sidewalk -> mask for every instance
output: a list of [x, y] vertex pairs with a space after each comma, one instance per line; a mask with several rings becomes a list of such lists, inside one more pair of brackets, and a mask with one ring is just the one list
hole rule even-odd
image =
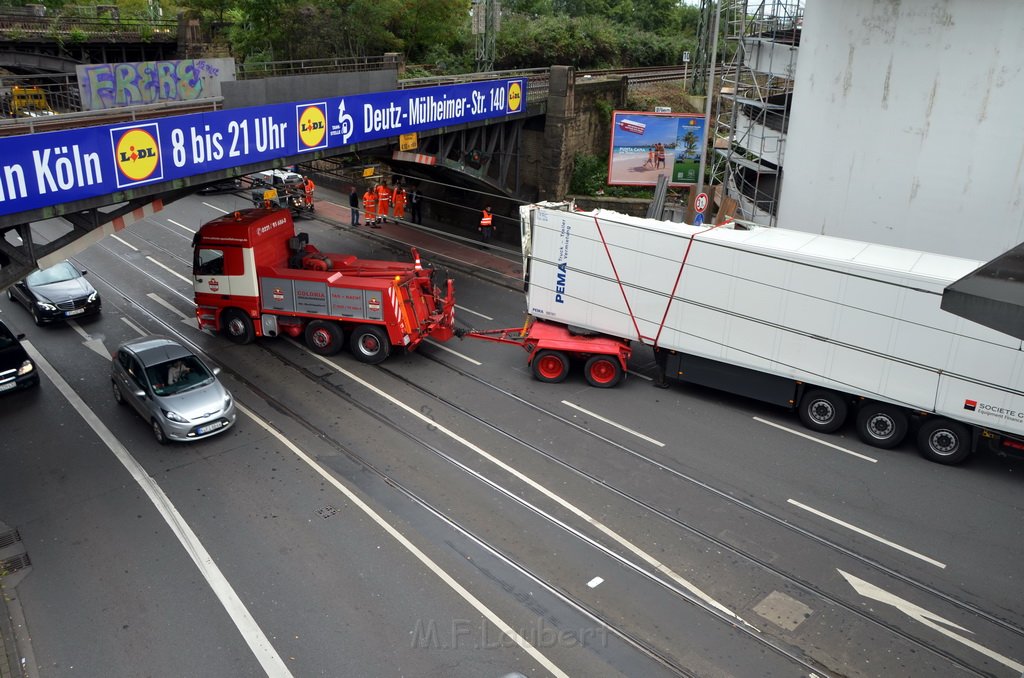
[[[347, 197], [335, 191], [317, 187], [316, 217], [338, 228], [358, 232], [364, 237], [375, 239], [404, 247], [405, 252], [410, 247], [416, 247], [425, 261], [436, 266], [440, 263], [447, 267], [474, 275], [516, 290], [521, 290], [523, 276], [521, 252], [506, 245], [491, 243], [485, 250], [477, 241], [458, 234], [444, 224], [430, 219], [424, 219], [422, 226], [406, 221], [395, 222], [390, 219], [379, 228], [370, 228], [362, 217], [357, 228], [352, 227]], [[295, 226], [301, 230], [301, 221]]]

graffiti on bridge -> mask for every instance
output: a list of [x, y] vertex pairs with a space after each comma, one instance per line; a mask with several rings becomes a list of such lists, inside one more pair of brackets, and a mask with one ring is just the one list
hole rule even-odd
[[89, 64], [76, 66], [83, 110], [100, 110], [127, 106], [175, 101], [184, 101], [221, 96], [220, 82], [235, 79], [234, 59], [187, 59], [108, 64]]

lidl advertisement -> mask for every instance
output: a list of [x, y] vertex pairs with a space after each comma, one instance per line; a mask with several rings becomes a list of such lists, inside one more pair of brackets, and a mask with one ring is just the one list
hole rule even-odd
[[613, 111], [611, 146], [609, 156], [608, 185], [656, 185], [660, 175], [668, 176], [670, 186], [681, 187], [697, 183], [701, 157], [706, 141], [706, 125], [704, 116], [691, 114], [655, 113], [624, 111]]
[[10, 214], [123, 191], [128, 189], [242, 165], [422, 131], [456, 124], [501, 117], [526, 111], [526, 80], [511, 79], [374, 93], [161, 118], [153, 120], [0, 138], [0, 214]]

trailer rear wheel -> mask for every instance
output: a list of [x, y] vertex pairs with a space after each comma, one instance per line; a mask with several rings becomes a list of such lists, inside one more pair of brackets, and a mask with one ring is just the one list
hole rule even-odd
[[838, 393], [823, 389], [811, 389], [802, 398], [799, 410], [800, 419], [806, 428], [822, 433], [830, 433], [839, 429], [845, 421], [848, 413], [848, 406], [843, 396]]
[[857, 433], [863, 442], [882, 449], [891, 449], [899, 445], [906, 436], [909, 426], [908, 416], [902, 408], [886, 403], [870, 401], [862, 404], [859, 410], [856, 422]]
[[307, 325], [305, 332], [305, 343], [315, 353], [325, 356], [334, 355], [343, 348], [344, 338], [343, 331], [335, 322], [320, 320], [314, 320]]
[[917, 438], [917, 444], [920, 454], [927, 459], [941, 464], [954, 465], [963, 462], [971, 453], [971, 442], [969, 429], [965, 426], [956, 422], [940, 418], [926, 420], [919, 428]]
[[585, 375], [589, 385], [600, 388], [612, 388], [620, 382], [623, 374], [621, 366], [616, 357], [605, 355], [595, 355], [588, 359], [585, 366]]
[[559, 383], [567, 377], [569, 369], [569, 361], [567, 355], [559, 351], [547, 350], [540, 350], [534, 357], [532, 364], [532, 371], [537, 380], [547, 383]]
[[370, 325], [360, 325], [351, 332], [350, 347], [352, 352], [359, 361], [369, 364], [377, 364], [382, 362], [390, 355], [391, 345], [386, 333], [378, 327]]
[[222, 330], [225, 336], [233, 342], [237, 344], [247, 344], [252, 342], [255, 337], [255, 333], [251, 319], [241, 310], [232, 308], [225, 310], [222, 316]]

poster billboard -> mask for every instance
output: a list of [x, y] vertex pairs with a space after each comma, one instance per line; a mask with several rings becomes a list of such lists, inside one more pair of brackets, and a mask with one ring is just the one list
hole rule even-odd
[[654, 186], [662, 174], [668, 177], [670, 186], [681, 187], [697, 183], [701, 157], [706, 141], [706, 122], [703, 115], [693, 114], [655, 113], [628, 111], [613, 111], [611, 145], [609, 156], [608, 185], [625, 185]]

